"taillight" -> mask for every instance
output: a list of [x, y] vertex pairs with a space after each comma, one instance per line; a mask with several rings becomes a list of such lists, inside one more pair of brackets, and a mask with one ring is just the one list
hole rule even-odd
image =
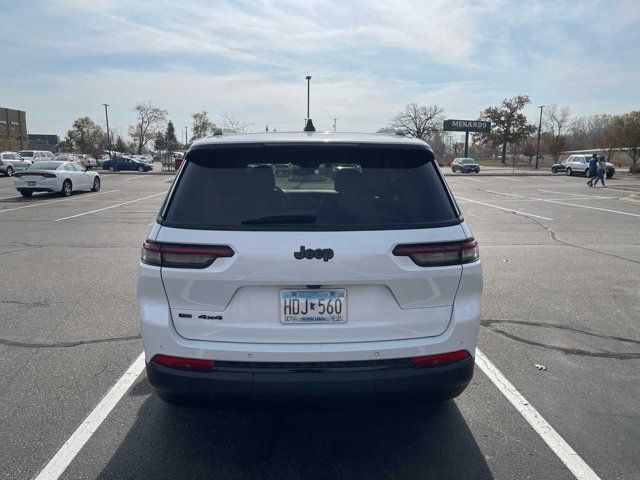
[[153, 357], [152, 362], [169, 367], [186, 370], [201, 371], [205, 371], [209, 370], [215, 365], [215, 360], [199, 359], [176, 357], [162, 354], [158, 354]]
[[440, 366], [459, 361], [470, 357], [470, 353], [465, 350], [458, 351], [440, 354], [421, 356], [411, 358], [411, 363], [415, 366], [425, 367], [430, 366]]
[[219, 257], [232, 257], [235, 253], [229, 246], [205, 245], [195, 245], [164, 243], [159, 243], [147, 240], [142, 246], [141, 255], [142, 262], [151, 265], [174, 268], [185, 268], [200, 269], [208, 267]]
[[409, 256], [417, 265], [425, 267], [432, 266], [438, 266], [455, 265], [473, 262], [479, 258], [479, 248], [476, 239], [468, 239], [461, 242], [434, 243], [422, 244], [413, 244], [399, 245], [394, 248], [392, 253], [396, 256]]
[[14, 175], [18, 177], [25, 176], [40, 176], [46, 178], [56, 178], [56, 175], [51, 173], [31, 172], [21, 172]]

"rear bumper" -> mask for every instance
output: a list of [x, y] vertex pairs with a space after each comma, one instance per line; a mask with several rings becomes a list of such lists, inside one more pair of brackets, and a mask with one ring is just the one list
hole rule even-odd
[[43, 192], [54, 192], [57, 191], [51, 188], [30, 187], [23, 187], [19, 186], [21, 187], [16, 187], [17, 190], [20, 191]]
[[470, 357], [447, 365], [431, 367], [413, 367], [408, 360], [380, 366], [365, 363], [360, 367], [348, 361], [342, 365], [337, 361], [330, 367], [297, 369], [293, 366], [274, 368], [273, 364], [261, 365], [248, 363], [246, 368], [239, 362], [217, 365], [211, 371], [203, 372], [181, 370], [150, 362], [146, 368], [149, 382], [159, 396], [166, 398], [185, 396], [206, 401], [219, 406], [229, 405], [260, 406], [271, 404], [303, 405], [360, 404], [394, 403], [407, 400], [430, 399], [442, 400], [458, 396], [467, 386], [473, 377], [474, 359]]

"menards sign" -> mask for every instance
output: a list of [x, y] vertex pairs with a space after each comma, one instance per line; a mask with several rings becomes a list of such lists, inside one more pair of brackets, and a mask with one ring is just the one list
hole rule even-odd
[[471, 120], [464, 120], [451, 119], [443, 121], [443, 131], [458, 131], [473, 132], [490, 133], [491, 127], [491, 123], [487, 121]]

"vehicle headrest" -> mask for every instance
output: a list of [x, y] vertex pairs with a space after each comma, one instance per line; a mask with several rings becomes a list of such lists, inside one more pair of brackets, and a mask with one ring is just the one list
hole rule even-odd
[[276, 187], [275, 177], [271, 168], [269, 167], [255, 167], [247, 170], [246, 173], [246, 187], [257, 190], [272, 190]]
[[335, 180], [335, 190], [340, 193], [354, 194], [357, 193], [363, 193], [365, 189], [364, 175], [355, 169], [344, 169], [337, 172]]

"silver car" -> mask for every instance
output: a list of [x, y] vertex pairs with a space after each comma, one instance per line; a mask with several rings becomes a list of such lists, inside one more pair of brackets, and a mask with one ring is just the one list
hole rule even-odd
[[7, 176], [13, 176], [14, 172], [23, 170], [28, 167], [31, 163], [31, 161], [24, 159], [18, 154], [15, 152], [0, 152], [0, 173], [1, 173]]

